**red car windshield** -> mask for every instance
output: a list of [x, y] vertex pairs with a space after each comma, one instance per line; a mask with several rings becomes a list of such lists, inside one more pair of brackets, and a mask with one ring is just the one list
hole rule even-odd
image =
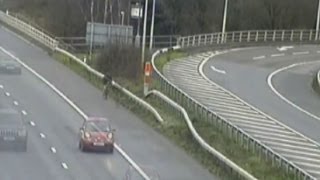
[[85, 126], [86, 131], [91, 132], [108, 132], [112, 129], [111, 128], [107, 121], [93, 121], [91, 122], [87, 122]]

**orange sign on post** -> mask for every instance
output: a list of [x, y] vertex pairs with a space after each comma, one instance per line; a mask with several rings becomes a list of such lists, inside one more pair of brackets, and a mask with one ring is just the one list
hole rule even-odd
[[146, 62], [145, 67], [145, 76], [150, 76], [151, 75], [152, 67], [150, 62]]

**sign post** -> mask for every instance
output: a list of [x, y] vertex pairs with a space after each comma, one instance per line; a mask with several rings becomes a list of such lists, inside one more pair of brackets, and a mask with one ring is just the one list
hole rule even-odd
[[146, 96], [149, 90], [150, 82], [151, 84], [151, 79], [152, 67], [150, 62], [146, 62], [145, 64], [144, 73], [144, 95]]

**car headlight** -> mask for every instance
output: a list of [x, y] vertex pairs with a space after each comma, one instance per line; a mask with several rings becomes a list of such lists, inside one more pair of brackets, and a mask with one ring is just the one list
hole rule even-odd
[[84, 136], [85, 134], [85, 138], [90, 138], [91, 137], [90, 134], [91, 133], [85, 132]]
[[112, 133], [108, 133], [108, 138], [111, 139], [113, 138], [113, 134]]

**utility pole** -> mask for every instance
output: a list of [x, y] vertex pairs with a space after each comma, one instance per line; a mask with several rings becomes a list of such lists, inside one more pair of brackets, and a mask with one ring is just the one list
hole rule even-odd
[[141, 17], [140, 18], [141, 12], [141, 3], [142, 5], [141, 0], [139, 0], [138, 8], [139, 8], [138, 12], [139, 16], [138, 14], [138, 19], [137, 32], [135, 40], [136, 47], [140, 47], [140, 31]]
[[228, 0], [225, 0], [224, 12], [223, 19], [222, 33], [222, 37], [221, 41], [223, 44], [224, 40], [226, 26], [227, 13], [228, 5]]
[[316, 31], [316, 40], [320, 39], [319, 38], [318, 35], [319, 37], [319, 28], [320, 14], [320, 0], [318, 2], [318, 11], [317, 16]]
[[106, 24], [107, 20], [108, 6], [108, 0], [105, 0], [105, 4], [104, 13], [104, 24]]
[[152, 15], [151, 30], [150, 31], [150, 40], [149, 49], [152, 50], [153, 46], [153, 40], [154, 28], [154, 24], [155, 12], [156, 0], [153, 0], [153, 4]]
[[91, 0], [91, 33], [90, 44], [90, 48], [89, 57], [91, 61], [92, 59], [93, 42], [94, 28], [94, 26], [93, 12], [94, 4], [94, 0]]
[[145, 0], [145, 5], [144, 20], [143, 34], [142, 51], [142, 58], [141, 62], [142, 60], [142, 66], [145, 60], [145, 50], [146, 36], [147, 20], [147, 16], [148, 4], [148, 0]]

